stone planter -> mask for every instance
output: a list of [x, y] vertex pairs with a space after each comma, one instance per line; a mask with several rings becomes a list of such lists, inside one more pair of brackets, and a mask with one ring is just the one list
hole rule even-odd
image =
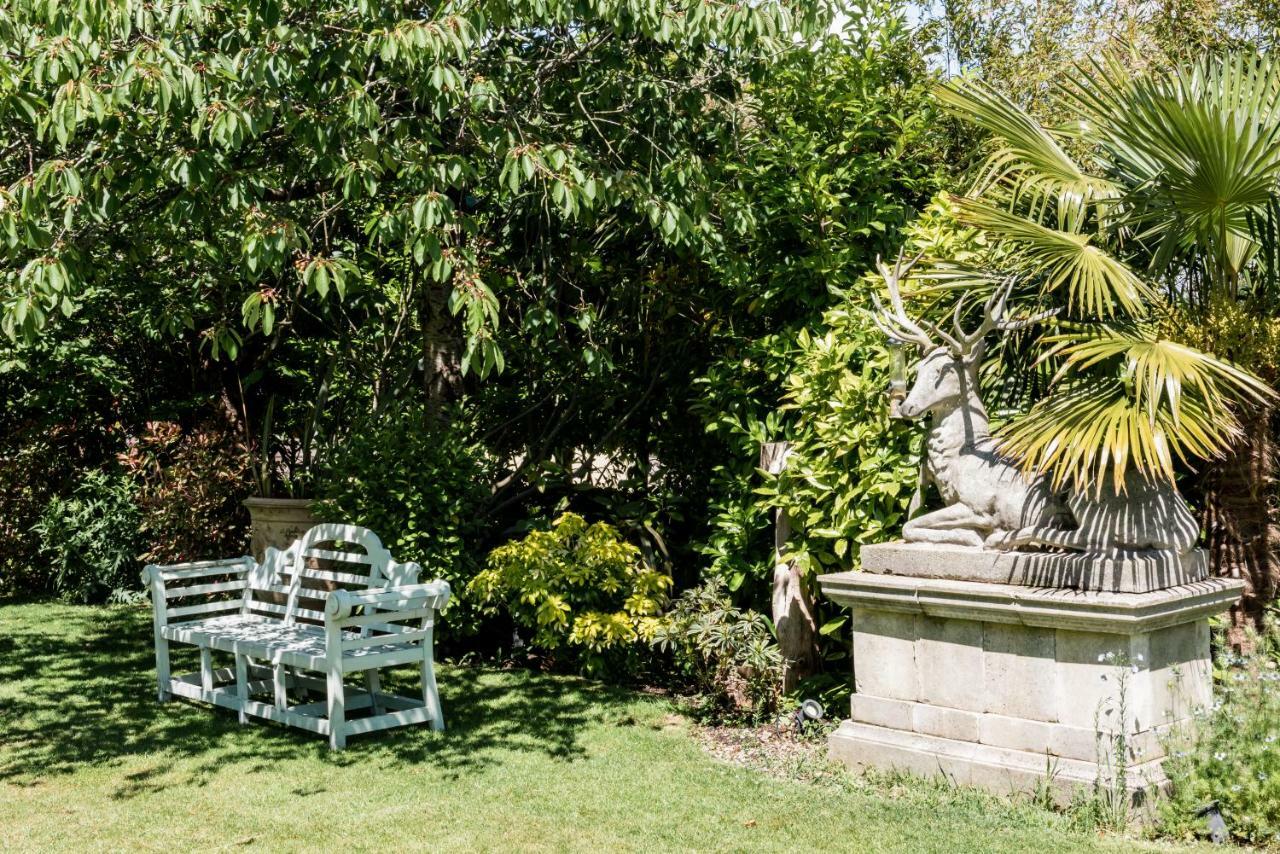
[[253, 497], [245, 500], [244, 504], [250, 513], [251, 525], [251, 552], [255, 559], [261, 561], [268, 547], [285, 548], [307, 530], [319, 522], [311, 510], [312, 499], [272, 498]]
[[[1158, 590], [1111, 592], [1150, 586], [1144, 568], [1122, 560], [1081, 573], [1082, 555], [1044, 555], [1033, 573], [1009, 572], [1003, 583], [944, 577], [961, 573], [954, 547], [890, 545], [872, 548], [869, 563], [881, 570], [823, 575], [818, 581], [827, 597], [852, 609], [854, 685], [850, 716], [830, 737], [831, 752], [849, 765], [905, 769], [923, 775], [941, 773], [955, 781], [1003, 793], [1033, 790], [1047, 782], [1058, 801], [1068, 803], [1076, 791], [1116, 775], [1108, 759], [1119, 736], [1127, 749], [1123, 785], [1137, 801], [1147, 787], [1166, 782], [1161, 767], [1163, 734], [1213, 702], [1208, 617], [1225, 609], [1239, 596], [1240, 581], [1217, 578], [1188, 581]], [[1043, 572], [1096, 581], [1099, 588], [1078, 590], [1030, 586]], [[994, 580], [997, 568], [994, 563], [979, 576]], [[972, 550], [966, 557], [972, 562], [989, 556]]]

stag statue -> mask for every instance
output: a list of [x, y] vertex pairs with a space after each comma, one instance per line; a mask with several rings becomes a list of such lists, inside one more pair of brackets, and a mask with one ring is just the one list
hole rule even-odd
[[1155, 553], [1182, 556], [1193, 547], [1199, 529], [1193, 513], [1171, 485], [1130, 471], [1121, 495], [1109, 489], [1097, 494], [1079, 491], [1055, 491], [1048, 476], [1027, 476], [1014, 461], [1002, 456], [990, 432], [988, 415], [978, 393], [977, 371], [985, 337], [996, 329], [1010, 330], [1038, 321], [1038, 317], [1015, 322], [1006, 320], [1004, 313], [1012, 282], [1001, 285], [985, 303], [981, 322], [969, 333], [961, 328], [962, 301], [956, 304], [951, 333], [925, 320], [912, 320], [904, 310], [900, 286], [920, 256], [905, 263], [901, 252], [893, 267], [877, 262], [890, 297], [891, 311], [875, 296], [877, 326], [886, 334], [905, 343], [918, 345], [924, 352], [913, 387], [897, 407], [900, 418], [933, 417], [923, 462], [921, 490], [932, 481], [946, 506], [907, 520], [903, 533], [905, 541], [957, 545], [1000, 550], [1044, 546], [1096, 554]]

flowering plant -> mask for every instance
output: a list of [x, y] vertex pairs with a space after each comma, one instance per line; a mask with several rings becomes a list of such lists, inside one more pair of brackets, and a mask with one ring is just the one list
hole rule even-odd
[[1258, 641], [1256, 653], [1247, 657], [1224, 655], [1219, 658], [1215, 703], [1198, 714], [1192, 728], [1172, 738], [1164, 768], [1173, 785], [1170, 799], [1161, 805], [1163, 830], [1186, 837], [1207, 833], [1204, 821], [1197, 813], [1215, 801], [1233, 837], [1254, 844], [1280, 844], [1280, 628], [1273, 619]]

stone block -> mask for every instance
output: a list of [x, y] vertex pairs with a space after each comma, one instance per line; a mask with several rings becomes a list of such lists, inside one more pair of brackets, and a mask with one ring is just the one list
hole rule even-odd
[[920, 682], [918, 697], [920, 701], [934, 705], [980, 712], [985, 710], [983, 664], [983, 623], [970, 620], [947, 619], [926, 616], [919, 618], [920, 638], [917, 645], [916, 664]]
[[980, 713], [919, 703], [912, 710], [912, 729], [916, 732], [964, 742], [978, 742]]
[[866, 608], [855, 608], [853, 614], [853, 662], [856, 693], [901, 700], [914, 701], [919, 697], [919, 678], [916, 661], [917, 617], [910, 614]]
[[[1093, 730], [1096, 724], [1108, 730], [1119, 727], [1119, 708], [1120, 666], [1113, 662], [1125, 660], [1129, 650], [1128, 636], [1105, 633], [1059, 630], [1055, 642], [1057, 669], [1057, 720], [1064, 724]], [[1132, 714], [1128, 726], [1132, 730]]]
[[1134, 552], [1114, 557], [1103, 557], [1074, 553], [1030, 552], [999, 552], [953, 545], [894, 542], [862, 546], [859, 557], [862, 570], [870, 573], [1024, 586], [1122, 593], [1145, 593], [1201, 581], [1208, 577], [1207, 554], [1202, 550], [1194, 550], [1183, 556], [1145, 552]]
[[904, 730], [912, 729], [914, 704], [908, 701], [896, 700], [855, 693], [851, 698], [851, 720], [874, 725]]
[[[1047, 783], [1056, 801], [1065, 807], [1081, 791], [1091, 788], [1097, 776], [1097, 767], [1093, 762], [1048, 757], [1043, 754], [960, 741], [845, 721], [828, 739], [830, 754], [850, 766], [902, 770], [926, 777], [944, 775], [950, 782], [979, 787], [1001, 795], [1035, 791]], [[1157, 760], [1130, 766], [1124, 783], [1131, 799], [1139, 804], [1152, 784], [1159, 787], [1168, 784]]]
[[1151, 725], [1163, 725], [1186, 718], [1212, 704], [1212, 664], [1209, 652], [1209, 629], [1206, 623], [1198, 622], [1159, 630], [1151, 634], [1148, 683], [1151, 696]]
[[993, 714], [984, 714], [980, 718], [978, 740], [983, 744], [1035, 753], [1051, 753], [1052, 736], [1055, 726], [1045, 722]]
[[999, 623], [985, 623], [983, 636], [984, 652], [984, 712], [1045, 722], [1055, 720], [1057, 713], [1056, 669], [1056, 632], [1047, 628]]

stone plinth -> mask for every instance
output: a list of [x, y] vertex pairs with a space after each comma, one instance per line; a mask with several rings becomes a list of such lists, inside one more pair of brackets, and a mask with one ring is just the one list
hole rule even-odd
[[1138, 551], [1100, 557], [1076, 553], [1028, 552], [1004, 552], [926, 543], [885, 543], [862, 546], [860, 553], [861, 566], [864, 572], [925, 578], [935, 578], [1052, 588], [1064, 588], [1122, 593], [1144, 593], [1205, 580], [1209, 577], [1207, 556], [1203, 550], [1194, 550], [1182, 556], [1162, 552]]
[[850, 717], [830, 738], [831, 753], [851, 765], [900, 768], [926, 775], [942, 772], [956, 781], [1004, 793], [1033, 789], [1047, 779], [1056, 795], [1066, 802], [1076, 787], [1112, 778], [1114, 738], [1123, 737], [1126, 747], [1126, 786], [1134, 792], [1163, 783], [1161, 735], [1212, 700], [1208, 616], [1226, 609], [1239, 595], [1241, 582], [1214, 578], [1142, 594], [1053, 589], [926, 577], [847, 572], [821, 576], [819, 582], [827, 597], [852, 608], [854, 689]]

